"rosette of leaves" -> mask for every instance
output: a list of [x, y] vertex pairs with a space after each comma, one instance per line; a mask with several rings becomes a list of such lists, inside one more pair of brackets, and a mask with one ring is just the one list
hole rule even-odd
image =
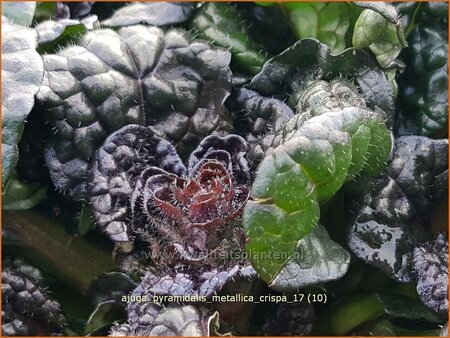
[[65, 318], [61, 311], [59, 302], [53, 300], [43, 283], [43, 277], [39, 270], [27, 264], [21, 260], [17, 259], [13, 261], [7, 260], [3, 262], [2, 279], [2, 335], [7, 336], [40, 336], [60, 335], [62, 334], [65, 322]]
[[[89, 170], [87, 189], [94, 220], [107, 235], [116, 242], [116, 259], [124, 270], [143, 274], [139, 294], [150, 298], [154, 296], [186, 296], [209, 297], [224, 289], [229, 282], [239, 279], [250, 281], [257, 276], [244, 255], [245, 236], [240, 224], [242, 211], [249, 194], [250, 173], [245, 155], [249, 147], [242, 137], [231, 134], [223, 137], [207, 136], [191, 154], [185, 165], [171, 143], [161, 137], [155, 128], [136, 125], [129, 125], [110, 135], [95, 154]], [[141, 304], [128, 306], [128, 324], [114, 330], [116, 335], [129, 327], [129, 333], [137, 332], [137, 325], [147, 332], [157, 331], [158, 323], [167, 311], [177, 316], [184, 316], [185, 310], [193, 314], [196, 322], [200, 320], [201, 306], [180, 306], [173, 304], [165, 308], [157, 304]], [[144, 312], [153, 313], [151, 321], [138, 324]]]
[[[205, 264], [211, 260], [216, 262], [218, 251], [239, 250], [244, 241], [243, 231], [239, 226], [239, 221], [243, 207], [248, 198], [250, 174], [245, 156], [247, 145], [244, 139], [233, 134], [222, 137], [212, 136], [206, 137], [191, 154], [186, 166], [171, 143], [161, 137], [155, 129], [131, 124], [110, 135], [96, 153], [89, 169], [88, 186], [89, 202], [96, 222], [101, 229], [125, 251], [136, 251], [147, 255], [147, 266], [149, 260], [156, 265], [170, 265], [175, 262], [183, 262], [189, 264]], [[216, 249], [215, 255], [209, 256]]]
[[448, 139], [433, 140], [426, 137], [414, 136], [404, 136], [396, 139], [388, 165], [382, 173], [367, 183], [367, 189], [363, 195], [354, 197], [349, 202], [351, 213], [350, 220], [348, 224], [348, 246], [356, 255], [367, 263], [382, 270], [398, 281], [407, 282], [413, 278], [411, 271], [412, 252], [417, 245], [426, 239], [426, 230], [430, 225], [430, 215], [434, 207], [446, 197], [448, 189]]
[[184, 156], [192, 151], [202, 138], [212, 133], [229, 132], [231, 128], [230, 119], [223, 105], [231, 87], [230, 54], [226, 51], [211, 48], [208, 44], [193, 39], [189, 33], [181, 30], [170, 29], [165, 31], [156, 27], [138, 26], [123, 27], [117, 31], [106, 29], [89, 32], [79, 41], [78, 45], [65, 48], [57, 53], [44, 55], [44, 80], [38, 96], [43, 104], [55, 133], [53, 143], [47, 151], [46, 160], [53, 182], [58, 189], [78, 199], [86, 198], [86, 178], [88, 167], [94, 153], [108, 135], [128, 124], [152, 125], [160, 129], [176, 146], [178, 151]]
[[417, 280], [417, 291], [423, 303], [432, 310], [445, 316], [448, 312], [448, 241], [447, 234], [439, 234], [435, 241], [423, 243], [414, 249], [413, 256], [413, 264], [414, 270]]
[[[270, 148], [266, 151], [265, 156], [257, 168], [251, 191], [251, 198], [247, 203], [242, 217], [248, 240], [247, 247], [253, 265], [263, 279], [273, 288], [283, 290], [294, 290], [307, 285], [339, 278], [347, 271], [350, 256], [341, 247], [330, 240], [326, 231], [316, 227], [319, 220], [320, 205], [332, 198], [345, 182], [363, 176], [376, 175], [383, 167], [391, 149], [391, 141], [389, 132], [385, 124], [385, 113], [380, 110], [367, 107], [366, 101], [351, 82], [338, 78], [330, 82], [322, 81], [305, 81], [303, 90], [292, 96], [292, 105], [296, 107], [297, 114], [288, 121], [282, 129], [276, 131]], [[320, 242], [323, 248], [319, 254], [322, 259], [316, 259], [316, 264], [305, 264], [302, 260], [302, 252], [310, 253], [309, 242], [313, 248]], [[251, 253], [272, 254], [271, 259], [258, 258]], [[302, 270], [315, 271], [303, 279]], [[313, 39], [307, 42], [318, 45]], [[271, 84], [273, 79], [266, 78]], [[323, 261], [329, 261], [320, 267]]]
[[404, 23], [407, 28], [407, 39], [409, 47], [404, 50], [400, 56], [406, 64], [406, 71], [398, 78], [399, 92], [397, 103], [396, 134], [401, 135], [407, 135], [411, 134], [427, 136], [437, 138], [443, 137], [447, 134], [448, 124], [448, 3], [417, 3], [409, 6], [402, 5], [399, 9], [405, 18]]

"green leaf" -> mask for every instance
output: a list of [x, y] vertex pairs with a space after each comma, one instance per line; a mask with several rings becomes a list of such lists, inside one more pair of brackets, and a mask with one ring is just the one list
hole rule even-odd
[[401, 18], [393, 4], [388, 2], [360, 1], [355, 1], [354, 4], [359, 7], [367, 9], [374, 11], [384, 17], [388, 22], [392, 24], [396, 27], [397, 35], [398, 39], [403, 47], [407, 47], [407, 42], [405, 41], [405, 37], [402, 25], [401, 24]]
[[383, 16], [372, 10], [366, 9], [361, 13], [356, 22], [353, 35], [353, 46], [360, 48], [368, 48], [373, 52], [381, 66], [387, 68], [396, 65], [395, 60], [403, 48], [402, 44], [398, 39], [396, 26], [386, 20]]
[[294, 28], [297, 38], [315, 38], [329, 46], [333, 53], [337, 53], [343, 51], [346, 47], [346, 37], [351, 27], [352, 17], [351, 4], [344, 2], [288, 2], [281, 4]]
[[14, 23], [18, 25], [25, 26], [30, 26], [32, 22], [36, 7], [36, 2], [11, 2], [7, 1], [2, 3], [2, 15], [10, 19]]
[[210, 2], [204, 4], [200, 9], [191, 22], [191, 27], [197, 32], [199, 37], [211, 41], [216, 45], [230, 50], [233, 56], [232, 61], [236, 66], [243, 71], [251, 74], [255, 74], [260, 71], [263, 64], [267, 59], [265, 53], [262, 52], [262, 47], [250, 39], [246, 24], [239, 16], [235, 8], [226, 3]]
[[32, 208], [42, 201], [46, 196], [47, 190], [47, 186], [43, 185], [39, 183], [26, 183], [20, 180], [13, 174], [7, 181], [2, 193], [2, 210], [19, 210], [28, 209]]
[[105, 26], [109, 26], [116, 27], [133, 25], [138, 24], [146, 24], [156, 26], [164, 26], [178, 24], [185, 22], [191, 17], [194, 12], [195, 6], [193, 3], [187, 2], [144, 2], [142, 3], [133, 3], [126, 5], [119, 9], [108, 19], [101, 23]]
[[339, 279], [346, 274], [350, 263], [350, 254], [338, 244], [331, 240], [326, 230], [322, 225], [318, 224], [308, 235], [301, 240], [293, 256], [280, 271], [276, 277], [269, 283], [271, 288], [278, 291], [294, 291], [307, 286]]
[[113, 300], [109, 300], [98, 304], [96, 308], [88, 319], [85, 330], [85, 335], [92, 335], [103, 328], [112, 326], [114, 322], [119, 321], [126, 319], [125, 304], [121, 304]]
[[43, 63], [41, 58], [35, 50], [36, 46], [36, 34], [35, 30], [16, 25], [2, 17], [2, 184], [4, 184], [16, 166], [18, 159], [18, 143], [22, 135], [26, 118], [30, 112], [34, 105], [34, 95], [39, 91], [43, 76]]
[[37, 51], [41, 54], [50, 53], [57, 51], [71, 43], [75, 43], [89, 30], [84, 23], [77, 20], [73, 20], [67, 19], [68, 20], [50, 21], [44, 21], [36, 26], [38, 45]]
[[57, 8], [56, 2], [38, 2], [36, 6], [36, 9], [34, 15], [33, 22], [39, 23], [40, 22], [54, 19], [56, 15], [56, 6]]
[[387, 292], [383, 292], [376, 295], [383, 305], [385, 313], [390, 316], [396, 318], [402, 318], [415, 321], [421, 320], [425, 320], [434, 323], [443, 323], [443, 320], [437, 315], [427, 308], [419, 301], [400, 294], [396, 294]]
[[284, 129], [277, 131], [279, 141], [275, 142], [257, 168], [251, 191], [252, 199], [247, 202], [243, 215], [243, 223], [249, 240], [247, 247], [251, 262], [263, 280], [269, 282], [274, 278], [293, 255], [299, 241], [312, 231], [319, 219], [320, 213], [319, 205], [332, 197], [346, 181], [360, 175], [370, 176], [379, 172], [385, 164], [391, 149], [391, 140], [382, 115], [363, 106], [364, 102], [357, 90], [345, 80], [336, 79], [332, 82], [315, 81], [298, 95], [303, 98], [297, 105], [306, 109], [288, 121]]

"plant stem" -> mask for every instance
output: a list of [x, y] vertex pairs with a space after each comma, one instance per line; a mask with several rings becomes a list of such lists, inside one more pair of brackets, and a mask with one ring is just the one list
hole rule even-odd
[[50, 275], [54, 276], [63, 282], [75, 288], [85, 295], [88, 290], [90, 283], [101, 273], [115, 269], [111, 253], [101, 249], [81, 237], [67, 234], [64, 230], [63, 225], [56, 223], [33, 211], [27, 211], [13, 212], [3, 211], [3, 232], [15, 239], [13, 244], [5, 244], [7, 250], [24, 258], [31, 263], [41, 268]]

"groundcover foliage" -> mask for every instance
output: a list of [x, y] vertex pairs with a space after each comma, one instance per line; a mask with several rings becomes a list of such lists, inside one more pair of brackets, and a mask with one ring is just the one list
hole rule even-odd
[[208, 336], [213, 335], [445, 335], [448, 309], [448, 146], [447, 3], [319, 2], [286, 3], [90, 2], [3, 3], [2, 8], [2, 208], [3, 212], [2, 335]]

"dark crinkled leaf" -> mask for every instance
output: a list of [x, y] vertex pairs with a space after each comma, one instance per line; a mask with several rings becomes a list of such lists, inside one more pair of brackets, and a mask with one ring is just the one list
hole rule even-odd
[[48, 186], [37, 183], [27, 183], [22, 181], [13, 174], [8, 180], [2, 192], [2, 210], [19, 210], [28, 209], [32, 208], [41, 202], [45, 198], [47, 191]]
[[252, 74], [259, 72], [263, 64], [267, 59], [264, 53], [261, 51], [262, 47], [250, 39], [246, 24], [240, 17], [235, 8], [225, 3], [206, 2], [199, 10], [190, 23], [191, 28], [195, 30], [199, 37], [212, 41], [216, 45], [230, 50], [233, 56], [233, 61], [236, 66], [245, 72]]
[[338, 54], [332, 54], [327, 46], [314, 39], [302, 39], [281, 53], [267, 61], [260, 72], [252, 79], [250, 87], [263, 95], [284, 94], [297, 90], [300, 82], [307, 76], [311, 75], [318, 79], [330, 80], [334, 78], [344, 76], [353, 78], [360, 89], [369, 107], [377, 106], [386, 112], [390, 116], [394, 111], [394, 97], [392, 89], [386, 76], [366, 52], [359, 49], [348, 49]]
[[98, 304], [87, 321], [85, 329], [85, 335], [95, 335], [96, 332], [105, 327], [108, 327], [114, 324], [115, 322], [126, 319], [126, 312], [124, 306], [124, 304], [120, 304], [114, 300], [110, 300]]
[[18, 159], [18, 144], [23, 133], [25, 119], [30, 112], [34, 105], [34, 96], [38, 91], [42, 82], [43, 70], [42, 59], [35, 50], [36, 46], [36, 32], [32, 29], [26, 28], [10, 23], [2, 17], [2, 184], [4, 184], [16, 166]]
[[257, 169], [251, 192], [251, 198], [244, 209], [243, 222], [248, 238], [247, 250], [250, 254], [250, 259], [263, 280], [270, 282], [293, 255], [299, 241], [312, 231], [319, 219], [320, 211], [319, 204], [329, 200], [341, 187], [346, 181], [361, 175], [375, 175], [382, 169], [391, 149], [391, 140], [382, 115], [364, 106], [364, 101], [354, 86], [346, 80], [337, 79], [329, 83], [322, 81], [311, 82], [298, 97], [302, 98], [296, 106], [303, 108], [286, 125], [284, 129], [277, 131], [275, 137], [279, 139], [267, 152]]
[[18, 25], [25, 26], [29, 26], [31, 25], [36, 8], [36, 2], [25, 2], [9, 1], [2, 4], [2, 15], [8, 18], [14, 23]]
[[188, 2], [143, 2], [141, 3], [132, 3], [122, 7], [115, 12], [110, 18], [101, 22], [105, 26], [110, 26], [114, 27], [127, 26], [137, 24], [146, 24], [154, 26], [165, 26], [179, 24], [185, 22], [194, 14], [195, 4]]
[[18, 261], [14, 261], [10, 267], [7, 261], [2, 270], [2, 336], [36, 336], [40, 334], [49, 336], [62, 334], [66, 319], [62, 313], [60, 303], [53, 299], [51, 295], [42, 281], [42, 277], [38, 270], [28, 265], [24, 264], [17, 265]]
[[231, 88], [230, 54], [225, 51], [211, 48], [206, 43], [193, 40], [187, 32], [180, 30], [164, 31], [158, 27], [130, 26], [121, 29], [117, 32], [110, 30], [97, 30], [86, 34], [77, 46], [68, 47], [57, 53], [44, 56], [45, 73], [44, 82], [39, 95], [48, 113], [51, 125], [55, 128], [55, 140], [47, 155], [47, 164], [56, 187], [80, 199], [86, 195], [80, 183], [86, 175], [87, 166], [95, 151], [109, 134], [128, 124], [154, 125], [164, 132], [166, 137], [174, 143], [182, 157], [187, 154], [206, 136], [212, 133], [230, 131], [229, 118], [223, 103]]
[[227, 100], [227, 106], [233, 119], [236, 130], [245, 137], [247, 141], [251, 144], [247, 157], [252, 161], [258, 161], [264, 156], [265, 147], [260, 145], [261, 138], [268, 133], [281, 129], [285, 124], [294, 114], [292, 110], [286, 104], [279, 100], [274, 98], [261, 96], [258, 92], [243, 88], [233, 90], [232, 94]]
[[350, 254], [338, 244], [331, 240], [326, 230], [322, 225], [318, 224], [310, 233], [301, 240], [292, 258], [287, 262], [274, 279], [270, 282], [270, 287], [278, 291], [294, 291], [314, 284], [323, 283], [341, 278], [347, 272], [350, 262]]
[[370, 182], [368, 190], [363, 196], [354, 198], [350, 203], [353, 214], [348, 226], [348, 246], [355, 254], [369, 264], [378, 267], [399, 281], [411, 281], [411, 258], [412, 250], [424, 236], [423, 228], [427, 226], [432, 208], [447, 195], [448, 181], [448, 140], [433, 140], [423, 137], [405, 136], [395, 140], [394, 148], [387, 168], [378, 176]]
[[227, 105], [229, 109], [237, 130], [248, 135], [245, 135], [247, 140], [254, 140], [268, 132], [280, 129], [294, 114], [290, 108], [286, 104], [279, 100], [271, 97], [265, 97], [259, 94], [258, 92], [243, 88], [235, 89], [227, 101]]
[[209, 298], [213, 295], [217, 294], [223, 289], [225, 285], [241, 278], [249, 280], [255, 279], [258, 275], [247, 261], [246, 265], [223, 265], [219, 267], [201, 268], [195, 268], [173, 269], [162, 274], [150, 271], [143, 277], [141, 285], [147, 294], [162, 296], [204, 296]]
[[434, 311], [443, 315], [448, 313], [448, 243], [447, 234], [439, 234], [435, 242], [422, 244], [414, 249], [413, 260], [414, 271], [416, 275], [417, 283], [417, 292], [425, 305]]
[[172, 303], [165, 305], [153, 302], [152, 297], [147, 296], [143, 301], [139, 302], [135, 301], [130, 303], [128, 307], [128, 321], [124, 324], [113, 326], [111, 329], [110, 336], [210, 336], [211, 324], [216, 321], [217, 314], [213, 313], [202, 306], [190, 305], [181, 305], [176, 303]]
[[407, 68], [398, 81], [399, 85], [399, 96], [397, 104], [396, 131], [399, 135], [415, 134], [439, 138], [447, 134], [448, 124], [448, 40], [447, 21], [436, 19], [428, 18], [426, 22], [419, 23], [413, 30], [408, 38], [409, 46], [401, 56], [406, 64]]
[[298, 39], [307, 38], [315, 38], [330, 47], [331, 51], [335, 53], [342, 52], [346, 47], [346, 40], [348, 32], [351, 28], [352, 18], [352, 4], [344, 2], [286, 2], [281, 5], [286, 13], [293, 27]]
[[154, 166], [181, 175], [185, 175], [186, 169], [175, 149], [170, 142], [162, 138], [160, 134], [151, 127], [146, 127], [138, 125], [128, 125], [110, 135], [95, 154], [88, 171], [87, 185], [88, 200], [96, 223], [113, 241], [129, 241], [126, 222], [129, 215], [128, 205], [135, 186], [135, 182], [137, 178], [145, 168]]
[[380, 65], [385, 68], [395, 66], [397, 57], [400, 53], [403, 47], [397, 36], [397, 31], [395, 25], [387, 21], [383, 16], [372, 10], [364, 10], [360, 15], [356, 21], [352, 40], [354, 47], [363, 48], [369, 48], [376, 57]]
[[386, 314], [392, 317], [397, 318], [402, 318], [410, 320], [424, 320], [435, 323], [442, 323], [442, 319], [435, 314], [424, 306], [419, 302], [404, 295], [397, 294], [386, 292], [381, 292], [376, 295], [383, 305]]

